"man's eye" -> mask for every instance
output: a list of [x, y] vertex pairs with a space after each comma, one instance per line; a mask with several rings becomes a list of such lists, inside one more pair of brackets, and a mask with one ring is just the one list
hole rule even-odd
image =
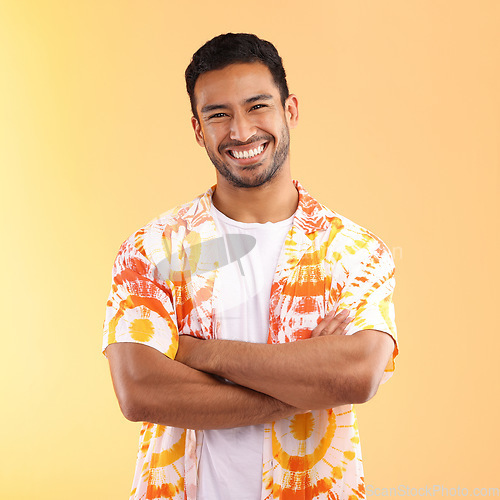
[[224, 113], [217, 113], [215, 114], [214, 114], [210, 116], [209, 115], [209, 119], [215, 118], [219, 118], [227, 115]]
[[265, 104], [257, 104], [251, 107], [252, 110], [267, 107]]

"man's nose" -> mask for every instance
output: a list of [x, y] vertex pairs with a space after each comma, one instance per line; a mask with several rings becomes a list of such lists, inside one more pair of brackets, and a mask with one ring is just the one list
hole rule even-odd
[[252, 122], [244, 113], [239, 113], [234, 115], [231, 121], [230, 138], [237, 141], [241, 142], [245, 142], [249, 140], [256, 132], [256, 127]]

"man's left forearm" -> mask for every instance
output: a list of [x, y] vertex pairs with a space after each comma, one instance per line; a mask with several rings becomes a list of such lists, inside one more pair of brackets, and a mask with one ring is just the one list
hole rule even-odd
[[182, 337], [178, 360], [193, 368], [226, 378], [238, 384], [269, 395], [295, 407], [311, 409], [324, 409], [352, 403], [361, 403], [371, 398], [375, 393], [394, 345], [392, 340], [386, 333], [369, 330], [365, 330], [349, 336], [331, 335], [281, 344], [258, 344], [226, 340], [200, 340]]

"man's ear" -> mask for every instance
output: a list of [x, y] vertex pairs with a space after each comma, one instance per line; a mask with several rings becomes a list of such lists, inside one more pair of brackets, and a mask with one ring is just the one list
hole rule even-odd
[[298, 100], [296, 95], [290, 94], [287, 98], [285, 102], [285, 115], [289, 128], [293, 128], [297, 127], [299, 114], [298, 107]]
[[192, 115], [191, 119], [191, 123], [195, 133], [195, 137], [198, 144], [203, 147], [205, 146], [202, 129], [198, 119]]

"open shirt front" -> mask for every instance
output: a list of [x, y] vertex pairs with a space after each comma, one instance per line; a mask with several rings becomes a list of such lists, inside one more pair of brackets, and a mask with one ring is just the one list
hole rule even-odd
[[[207, 339], [218, 338], [217, 303], [217, 278], [220, 265], [215, 242], [220, 236], [209, 210], [214, 187], [191, 202], [164, 213], [134, 233], [121, 245], [113, 267], [111, 289], [107, 304], [104, 331], [103, 351], [113, 342], [136, 342], [151, 346], [174, 360], [180, 334], [188, 334]], [[392, 296], [395, 284], [393, 259], [386, 245], [372, 233], [320, 204], [310, 196], [298, 182], [294, 181], [299, 194], [299, 201], [293, 224], [281, 252], [271, 289], [268, 343], [291, 342], [308, 337], [319, 321], [331, 310], [348, 308], [355, 315], [346, 332], [352, 334], [361, 330], [377, 330], [388, 333], [395, 340], [395, 348], [383, 376], [382, 383], [392, 375], [397, 352], [397, 336]], [[263, 443], [262, 487], [261, 499], [352, 499], [365, 498], [360, 444], [356, 417], [351, 404], [330, 409], [310, 411], [266, 424]], [[196, 500], [197, 465], [204, 432], [143, 422], [131, 500], [148, 499]]]

